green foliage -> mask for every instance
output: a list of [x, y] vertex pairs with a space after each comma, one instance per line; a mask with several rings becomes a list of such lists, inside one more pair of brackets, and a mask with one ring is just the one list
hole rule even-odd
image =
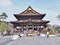
[[7, 14], [3, 12], [0, 16], [0, 21], [2, 21], [8, 17]]
[[57, 31], [56, 27], [53, 27], [52, 32], [49, 33], [52, 34], [56, 34], [57, 32]]
[[8, 16], [7, 15], [4, 11], [0, 16], [0, 31], [5, 31], [6, 28], [8, 28], [8, 23], [4, 21]]
[[49, 30], [49, 34], [56, 34], [57, 32], [57, 31], [56, 27], [52, 27], [51, 30], [49, 26], [48, 26], [44, 29], [44, 33], [48, 32]]
[[47, 27], [43, 29], [44, 34], [45, 33], [49, 30], [49, 26], [47, 26]]
[[5, 31], [6, 28], [8, 28], [8, 23], [4, 22], [0, 22], [0, 31], [3, 31], [1, 32]]

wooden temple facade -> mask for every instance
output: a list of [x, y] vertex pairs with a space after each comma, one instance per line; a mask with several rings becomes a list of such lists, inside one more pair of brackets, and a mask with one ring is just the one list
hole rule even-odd
[[49, 21], [43, 20], [42, 20], [46, 14], [43, 14], [39, 13], [36, 11], [35, 11], [30, 5], [27, 9], [22, 12], [18, 14], [14, 14], [15, 18], [16, 16], [17, 21], [13, 21], [11, 22], [13, 25], [15, 30], [13, 31], [17, 32], [21, 31], [24, 30], [22, 31], [27, 30], [28, 31], [29, 30], [38, 31], [42, 32], [43, 28], [44, 28], [48, 25], [46, 24], [50, 22]]

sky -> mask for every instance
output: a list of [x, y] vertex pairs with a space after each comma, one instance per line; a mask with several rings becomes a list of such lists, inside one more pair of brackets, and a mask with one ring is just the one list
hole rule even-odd
[[0, 0], [0, 15], [3, 11], [4, 12], [8, 15], [8, 17], [7, 21], [15, 21], [16, 19], [13, 14], [18, 14], [23, 11], [29, 6], [30, 6], [35, 10], [40, 13], [45, 14], [46, 14], [46, 15], [43, 20], [47, 20], [51, 22], [48, 24], [55, 25], [60, 25], [60, 20], [57, 19], [59, 18], [55, 18], [59, 15], [60, 15], [60, 0]]

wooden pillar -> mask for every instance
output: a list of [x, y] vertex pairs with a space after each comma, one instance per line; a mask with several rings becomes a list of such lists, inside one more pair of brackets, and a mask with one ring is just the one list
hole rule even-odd
[[37, 26], [38, 31], [39, 30], [39, 26]]
[[34, 24], [32, 29], [34, 30]]

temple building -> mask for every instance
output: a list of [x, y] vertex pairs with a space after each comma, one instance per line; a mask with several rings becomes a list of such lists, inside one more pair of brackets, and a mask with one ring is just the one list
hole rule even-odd
[[22, 30], [25, 31], [23, 30], [28, 31], [29, 30], [38, 31], [42, 32], [43, 28], [44, 28], [48, 25], [46, 24], [50, 22], [42, 19], [44, 18], [46, 14], [43, 14], [39, 13], [36, 11], [35, 11], [30, 5], [27, 9], [22, 12], [18, 14], [14, 14], [15, 18], [16, 16], [17, 21], [11, 21], [11, 23], [12, 23], [14, 28], [14, 32], [20, 32], [18, 31], [22, 32]]

